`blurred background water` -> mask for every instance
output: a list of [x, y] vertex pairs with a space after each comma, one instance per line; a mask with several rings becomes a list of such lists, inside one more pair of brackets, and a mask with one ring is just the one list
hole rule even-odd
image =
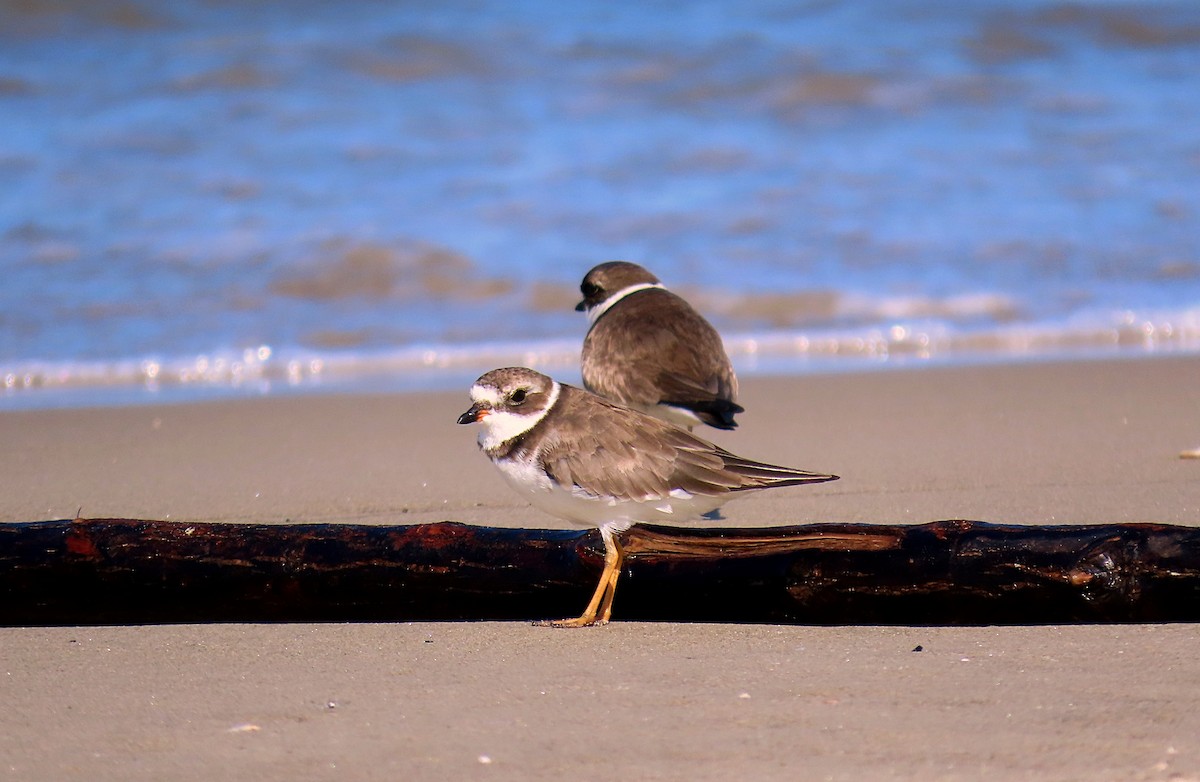
[[571, 380], [586, 322], [573, 309], [582, 275], [595, 263], [618, 258], [642, 263], [699, 307], [723, 333], [740, 372], [789, 372], [1052, 355], [1132, 354], [1200, 349], [1200, 3], [1002, 0], [947, 4], [907, 0], [600, 3], [477, 3], [0, 0], [0, 406], [81, 405], [314, 389], [450, 387], [500, 364], [531, 363]]

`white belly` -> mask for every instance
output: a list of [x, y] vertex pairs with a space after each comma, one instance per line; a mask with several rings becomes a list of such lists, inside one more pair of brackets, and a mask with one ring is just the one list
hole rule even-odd
[[655, 405], [635, 406], [645, 412], [660, 419], [689, 430], [703, 423], [697, 415], [691, 411], [683, 408], [666, 404], [653, 404]]
[[667, 496], [649, 496], [636, 500], [622, 500], [590, 494], [576, 487], [564, 488], [554, 483], [544, 472], [531, 462], [520, 462], [509, 460], [497, 460], [495, 464], [506, 481], [516, 491], [529, 499], [535, 507], [551, 515], [582, 525], [603, 527], [620, 532], [639, 522], [652, 523], [678, 523], [693, 520], [719, 507], [728, 499], [728, 495], [715, 496], [695, 495], [676, 489]]

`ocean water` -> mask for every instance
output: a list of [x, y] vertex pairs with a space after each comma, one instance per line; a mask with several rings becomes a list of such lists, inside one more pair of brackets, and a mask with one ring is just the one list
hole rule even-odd
[[0, 407], [122, 403], [300, 391], [455, 387], [496, 366], [524, 362], [571, 380], [587, 321], [573, 309], [581, 276], [596, 262], [625, 258], [647, 266], [718, 325], [740, 372], [798, 372], [1046, 356], [1127, 355], [1200, 349], [1200, 3], [1002, 0], [947, 4], [903, 0], [608, 3], [180, 2], [28, 0], [0, 3]]

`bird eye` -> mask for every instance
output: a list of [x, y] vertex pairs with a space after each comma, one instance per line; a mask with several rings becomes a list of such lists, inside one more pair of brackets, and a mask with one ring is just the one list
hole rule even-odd
[[521, 405], [526, 399], [527, 393], [525, 389], [517, 389], [509, 397], [511, 403], [515, 405]]
[[585, 298], [592, 298], [598, 295], [602, 289], [597, 285], [589, 281], [586, 281], [581, 284], [581, 291]]

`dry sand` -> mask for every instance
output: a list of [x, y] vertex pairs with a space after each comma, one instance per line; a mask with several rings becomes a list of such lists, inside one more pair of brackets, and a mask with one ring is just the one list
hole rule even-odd
[[[622, 623], [618, 593], [613, 625], [585, 630], [554, 630], [518, 623], [0, 628], [0, 779], [73, 780], [542, 779], [934, 779], [1059, 780], [1200, 779], [1200, 635], [1194, 625], [952, 628], [796, 627]], [[728, 525], [837, 521], [914, 523], [953, 517], [1034, 524], [1150, 521], [1200, 524], [1200, 462], [1178, 456], [1200, 444], [1200, 361], [1191, 356], [1132, 360], [967, 367], [744, 381], [744, 427], [712, 438], [744, 455], [843, 475], [837, 483], [765, 493], [725, 506]], [[405, 523], [446, 519], [529, 527], [563, 526], [518, 501], [475, 449], [473, 429], [452, 423], [467, 404], [466, 393], [295, 398], [116, 409], [0, 413], [0, 522], [112, 516], [187, 520]]]

